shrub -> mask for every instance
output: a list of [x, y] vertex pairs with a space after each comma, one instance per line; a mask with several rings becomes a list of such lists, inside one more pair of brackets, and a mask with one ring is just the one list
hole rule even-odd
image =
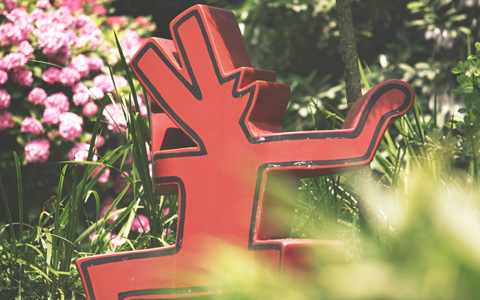
[[[116, 147], [121, 140], [119, 136], [124, 129], [124, 118], [110, 108], [117, 106], [118, 93], [129, 90], [127, 79], [117, 74], [121, 69], [113, 31], [116, 30], [128, 61], [143, 42], [142, 36], [154, 30], [155, 26], [143, 17], [134, 19], [120, 16], [106, 17], [108, 1], [57, 0], [53, 6], [46, 0], [21, 2], [20, 7], [15, 0], [2, 2], [0, 29], [0, 139], [4, 145], [0, 151], [0, 175], [6, 180], [7, 194], [13, 196], [8, 179], [14, 163], [10, 158], [12, 150], [19, 153], [28, 185], [26, 201], [29, 212], [36, 213], [46, 199], [54, 193], [59, 171], [58, 167], [50, 163], [66, 160], [83, 160], [87, 157], [81, 154], [82, 146], [91, 141], [94, 121], [99, 118], [108, 123], [108, 127], [97, 137], [98, 147], [95, 158]], [[144, 97], [139, 95], [140, 112], [145, 116], [146, 109]], [[101, 179], [106, 183], [113, 173], [107, 170]], [[98, 107], [107, 106], [102, 115]], [[107, 92], [115, 94], [112, 98], [106, 97]]]

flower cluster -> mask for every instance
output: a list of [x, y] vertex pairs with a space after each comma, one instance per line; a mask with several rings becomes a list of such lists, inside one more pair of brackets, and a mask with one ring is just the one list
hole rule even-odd
[[[103, 203], [104, 205], [100, 212], [100, 218], [105, 218], [105, 223], [109, 225], [113, 224], [119, 217], [119, 213], [116, 206], [112, 206], [115, 200], [113, 197], [107, 197]], [[150, 224], [148, 218], [145, 216], [140, 214], [135, 217], [132, 223], [131, 227], [131, 231], [135, 232], [138, 234], [142, 234], [150, 232]], [[127, 241], [124, 238], [113, 233], [109, 233], [104, 237], [107, 242], [109, 242], [115, 249]], [[90, 240], [94, 240], [99, 238], [99, 235], [95, 232], [90, 233]], [[166, 216], [169, 212], [168, 208], [164, 210], [164, 216]], [[167, 228], [164, 233], [167, 234]], [[106, 213], [110, 211], [109, 215]]]
[[[91, 118], [96, 118], [105, 95], [128, 89], [128, 81], [120, 75], [113, 75], [113, 81], [106, 63], [114, 70], [119, 57], [114, 41], [109, 38], [112, 26], [116, 29], [121, 38], [127, 57], [131, 57], [143, 42], [137, 31], [147, 33], [155, 27], [144, 18], [140, 17], [133, 22], [126, 17], [98, 18], [106, 14], [106, 9], [100, 0], [56, 0], [52, 6], [49, 0], [25, 1], [20, 7], [17, 0], [5, 0], [0, 5], [0, 12], [5, 18], [0, 24], [0, 131], [8, 131], [12, 134], [21, 134], [24, 145], [26, 163], [43, 163], [49, 160], [63, 160], [67, 157], [50, 157], [50, 150], [58, 147], [67, 149], [54, 153], [77, 153], [79, 144], [89, 140], [90, 133], [85, 128]], [[104, 132], [105, 137], [124, 131], [126, 123], [119, 103], [109, 103], [102, 114], [106, 120], [111, 131]], [[141, 113], [146, 114], [146, 107], [142, 98]], [[115, 19], [122, 19], [121, 27], [116, 25]], [[76, 155], [75, 159], [86, 159], [85, 155]], [[104, 172], [100, 180], [106, 181], [105, 176], [110, 172]]]
[[[106, 11], [105, 5], [111, 0], [57, 0], [53, 2], [48, 0], [1, 0], [0, 5], [0, 98], [0, 136], [17, 136], [16, 140], [23, 149], [23, 164], [45, 164], [49, 162], [69, 160], [78, 162], [90, 160], [94, 162], [100, 162], [102, 155], [118, 147], [119, 135], [124, 134], [127, 127], [125, 108], [120, 100], [124, 92], [129, 92], [131, 87], [126, 79], [118, 74], [124, 74], [123, 64], [117, 64], [120, 58], [113, 32], [115, 30], [128, 62], [145, 40], [141, 36], [149, 35], [156, 27], [143, 17], [131, 18], [119, 16], [105, 17]], [[98, 164], [91, 167], [93, 171], [92, 177], [101, 183], [99, 193], [106, 197], [106, 205], [114, 202], [108, 195], [121, 193], [128, 183], [123, 173], [111, 174], [110, 166]], [[151, 231], [146, 216], [139, 215], [132, 223], [132, 232], [145, 233]], [[94, 120], [102, 120], [101, 136], [97, 135], [91, 148]], [[146, 99], [138, 95], [139, 112], [144, 118], [147, 114]], [[114, 247], [123, 243], [125, 238], [111, 234], [107, 238]], [[133, 193], [131, 185], [125, 193], [126, 198]], [[119, 216], [115, 215], [105, 223], [110, 224]], [[0, 147], [0, 151], [13, 151], [7, 147]], [[130, 165], [128, 157], [122, 167]], [[107, 212], [103, 209], [101, 218]]]

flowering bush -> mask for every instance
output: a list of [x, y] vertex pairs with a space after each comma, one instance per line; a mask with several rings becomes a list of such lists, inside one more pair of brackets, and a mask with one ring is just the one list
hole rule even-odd
[[[98, 138], [97, 148], [102, 147], [102, 151], [96, 150], [94, 159], [118, 145], [119, 138], [115, 137], [126, 130], [126, 121], [119, 103], [114, 102], [121, 96], [114, 96], [130, 89], [127, 80], [118, 74], [120, 57], [115, 41], [113, 30], [118, 34], [127, 62], [144, 41], [141, 36], [151, 33], [156, 27], [143, 17], [133, 18], [118, 16], [106, 17], [109, 0], [55, 0], [53, 5], [47, 0], [30, 1], [4, 0], [0, 4], [0, 13], [3, 17], [0, 22], [0, 140], [6, 141], [7, 147], [0, 148], [0, 166], [2, 178], [13, 166], [10, 153], [17, 150], [25, 165], [35, 172], [24, 172], [25, 176], [42, 176], [41, 172], [46, 173], [49, 163], [66, 160], [86, 160], [94, 122], [98, 118], [104, 119], [108, 125]], [[105, 189], [109, 188], [110, 170], [105, 170], [99, 180], [106, 184]], [[143, 97], [139, 95], [140, 113], [146, 117], [147, 111]], [[113, 97], [105, 97], [110, 92]], [[52, 188], [57, 179], [52, 180]], [[106, 108], [101, 112], [100, 107]]]
[[[0, 141], [8, 146], [0, 148], [0, 174], [10, 200], [17, 199], [16, 190], [8, 187], [16, 186], [15, 177], [10, 174], [15, 168], [10, 152], [16, 151], [22, 161], [22, 174], [25, 188], [24, 197], [28, 215], [34, 215], [56, 191], [60, 173], [55, 162], [68, 160], [75, 161], [87, 161], [96, 122], [100, 120], [102, 125], [94, 142], [95, 148], [90, 161], [104, 163], [101, 157], [109, 157], [110, 153], [126, 142], [125, 136], [128, 125], [126, 117], [125, 98], [132, 88], [126, 78], [116, 42], [115, 31], [127, 63], [145, 40], [140, 36], [149, 35], [156, 27], [144, 17], [131, 18], [120, 16], [105, 17], [108, 3], [94, 0], [56, 0], [52, 6], [48, 0], [22, 1], [20, 7], [16, 0], [3, 0], [0, 4], [0, 12], [4, 17], [0, 22]], [[104, 165], [93, 166], [91, 176], [100, 183], [95, 186], [101, 205], [108, 209], [112, 203], [111, 196], [118, 197], [131, 179], [124, 176], [135, 175], [135, 170], [129, 170], [132, 159], [128, 150], [126, 156], [113, 167]], [[104, 235], [105, 228], [98, 228], [90, 236], [92, 245], [102, 240], [112, 251], [118, 251], [127, 238], [117, 226], [114, 217], [105, 221], [105, 226], [112, 226]], [[121, 226], [130, 226], [135, 236], [146, 233], [150, 234], [150, 225], [147, 217], [139, 213], [132, 221], [121, 220]], [[137, 201], [130, 185], [122, 196], [122, 203], [116, 202], [118, 206], [128, 206], [128, 201]], [[144, 118], [148, 113], [146, 99], [137, 91], [139, 114]], [[93, 207], [87, 214], [88, 220], [95, 214]], [[103, 218], [107, 210], [103, 209], [98, 217]], [[165, 229], [162, 239], [172, 231]]]
[[[22, 136], [21, 145], [25, 147], [32, 141], [41, 139], [52, 146], [72, 149], [79, 142], [87, 142], [90, 138], [85, 126], [88, 120], [96, 116], [99, 103], [106, 93], [115, 93], [115, 87], [120, 90], [128, 86], [128, 82], [121, 76], [113, 75], [115, 86], [106, 64], [114, 69], [119, 57], [110, 32], [115, 28], [122, 37], [126, 57], [128, 60], [143, 42], [137, 32], [128, 27], [129, 18], [116, 16], [108, 18], [104, 17], [106, 10], [101, 4], [94, 1], [84, 0], [71, 1], [56, 0], [54, 7], [46, 0], [31, 2], [25, 6], [17, 7], [16, 1], [4, 0], [4, 9], [0, 12], [7, 18], [0, 26], [0, 39], [2, 47], [0, 51], [0, 130], [7, 130], [9, 134]], [[114, 126], [116, 120], [122, 118], [121, 114], [108, 109], [103, 114], [110, 124], [109, 129], [117, 133], [124, 122], [120, 121], [118, 127]], [[48, 149], [40, 158], [31, 157], [25, 163], [42, 162], [60, 160], [67, 157], [49, 157]], [[144, 29], [144, 33], [154, 29], [153, 25], [143, 18], [137, 18], [138, 23], [134, 23], [131, 27]], [[89, 10], [91, 17], [83, 13]], [[112, 132], [104, 132], [108, 137]]]

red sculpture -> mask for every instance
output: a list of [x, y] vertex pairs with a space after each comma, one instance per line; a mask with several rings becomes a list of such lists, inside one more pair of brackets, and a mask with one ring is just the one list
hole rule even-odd
[[297, 185], [291, 183], [299, 178], [336, 173], [370, 163], [389, 121], [406, 113], [413, 103], [413, 90], [406, 82], [390, 80], [378, 85], [357, 101], [348, 114], [341, 130], [294, 132], [284, 132], [281, 124], [289, 99], [289, 86], [275, 83], [275, 72], [252, 69], [237, 22], [232, 12], [205, 6], [194, 6], [181, 14], [171, 24], [172, 40], [152, 38], [145, 43], [133, 59], [131, 65], [139, 80], [152, 97], [152, 128], [154, 163], [154, 181], [157, 191], [177, 190], [179, 197], [179, 214], [176, 244], [168, 247], [86, 257], [76, 261], [89, 299], [155, 299], [178, 298], [217, 293], [221, 287], [207, 276], [199, 278], [204, 258], [219, 250], [223, 241], [245, 249], [245, 255], [268, 261], [281, 272], [288, 266], [306, 267], [309, 263], [303, 255], [313, 247], [331, 247], [322, 241], [288, 239], [293, 211], [271, 191], [278, 189], [278, 178], [289, 178], [282, 187], [288, 195], [296, 193]]

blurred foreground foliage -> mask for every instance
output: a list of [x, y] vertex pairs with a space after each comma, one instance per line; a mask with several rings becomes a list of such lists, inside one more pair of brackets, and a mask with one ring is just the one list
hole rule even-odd
[[364, 188], [359, 192], [370, 213], [366, 216], [370, 226], [374, 227], [374, 231], [363, 231], [357, 237], [357, 242], [361, 244], [361, 255], [343, 262], [330, 261], [319, 253], [318, 261], [322, 261], [308, 277], [303, 277], [294, 272], [285, 274], [279, 277], [257, 265], [242, 256], [240, 251], [227, 247], [222, 255], [217, 255], [212, 265], [221, 266], [211, 272], [236, 293], [222, 295], [221, 299], [477, 299], [479, 291], [478, 281], [480, 277], [480, 237], [478, 212], [480, 208], [479, 187], [460, 174], [452, 175], [455, 180], [449, 181], [437, 180], [443, 177], [441, 168], [433, 169], [426, 165], [418, 165], [392, 190], [386, 190], [376, 182], [375, 178], [361, 178]]

